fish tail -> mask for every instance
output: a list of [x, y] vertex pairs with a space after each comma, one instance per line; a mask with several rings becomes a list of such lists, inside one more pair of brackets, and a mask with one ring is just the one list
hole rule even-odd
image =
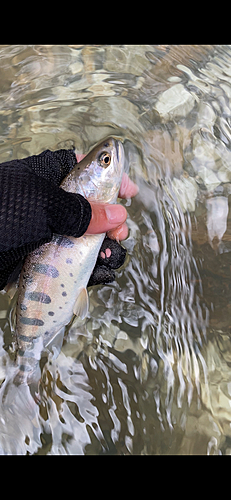
[[26, 356], [18, 356], [17, 360], [18, 364], [16, 373], [13, 379], [14, 386], [28, 385], [31, 393], [35, 400], [38, 401], [39, 397], [39, 385], [41, 377], [41, 373], [39, 361], [34, 359], [35, 358], [30, 358]]

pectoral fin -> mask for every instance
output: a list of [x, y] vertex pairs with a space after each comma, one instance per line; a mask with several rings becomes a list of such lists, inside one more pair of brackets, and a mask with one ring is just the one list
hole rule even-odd
[[82, 319], [84, 319], [86, 316], [88, 312], [89, 302], [88, 294], [86, 288], [82, 288], [79, 294], [76, 299], [73, 310], [74, 314]]
[[14, 296], [17, 291], [18, 287], [18, 282], [12, 282], [14, 283], [9, 283], [5, 286], [4, 290], [8, 295], [11, 300], [12, 300]]

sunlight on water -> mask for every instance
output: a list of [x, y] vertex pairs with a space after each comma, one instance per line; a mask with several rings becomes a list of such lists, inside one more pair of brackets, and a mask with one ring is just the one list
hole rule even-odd
[[87, 153], [94, 144], [110, 134], [123, 138], [126, 157], [126, 170], [139, 186], [139, 194], [132, 200], [123, 200], [128, 212], [129, 238], [123, 243], [128, 252], [125, 266], [117, 272], [117, 282], [90, 289], [90, 311], [85, 321], [76, 318], [66, 333], [61, 353], [55, 360], [48, 356], [42, 359], [43, 369], [40, 390], [41, 404], [37, 405], [28, 395], [26, 386], [19, 386], [16, 397], [12, 381], [15, 340], [12, 328], [15, 303], [1, 294], [0, 324], [2, 335], [0, 339], [0, 449], [0, 453], [60, 454], [231, 454], [231, 379], [229, 367], [231, 360], [230, 330], [231, 224], [230, 214], [231, 178], [231, 53], [230, 46], [40, 46], [12, 45], [0, 47], [0, 157], [2, 162], [39, 153], [43, 150], [76, 147], [79, 153]]

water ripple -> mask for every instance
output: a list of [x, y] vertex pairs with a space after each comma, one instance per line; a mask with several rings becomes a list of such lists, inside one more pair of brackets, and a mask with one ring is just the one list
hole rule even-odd
[[96, 46], [66, 46], [16, 45], [0, 47], [0, 143], [1, 161], [39, 153], [45, 149], [69, 148], [75, 145], [79, 153], [86, 152], [98, 141], [110, 134], [123, 138], [126, 157], [126, 170], [139, 186], [139, 193], [134, 200], [123, 201], [128, 211], [129, 238], [123, 243], [128, 252], [125, 266], [117, 272], [117, 282], [90, 290], [90, 313], [85, 322], [76, 318], [66, 334], [61, 353], [56, 359], [45, 358], [40, 390], [41, 404], [35, 406], [25, 388], [19, 389], [17, 399], [9, 381], [13, 370], [14, 337], [11, 318], [14, 304], [1, 295], [0, 325], [3, 333], [0, 347], [1, 453], [42, 454], [109, 454], [230, 453], [230, 298], [230, 196], [231, 192], [230, 151], [231, 46]]

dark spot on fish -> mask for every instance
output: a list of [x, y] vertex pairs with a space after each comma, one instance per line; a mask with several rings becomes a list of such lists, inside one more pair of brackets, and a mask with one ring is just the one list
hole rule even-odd
[[71, 258], [67, 258], [66, 261], [67, 264], [72, 264], [73, 260]]
[[51, 302], [51, 298], [46, 294], [42, 292], [26, 292], [25, 295], [26, 299], [33, 301], [37, 301], [43, 303], [49, 304]]
[[56, 323], [58, 321], [54, 320], [53, 319], [53, 323]]
[[106, 142], [104, 145], [104, 147], [109, 147], [109, 143]]
[[54, 316], [54, 312], [53, 311], [49, 311], [48, 314], [50, 316]]
[[20, 309], [24, 311], [27, 310], [27, 306], [26, 305], [21, 303], [20, 305]]
[[68, 237], [64, 236], [57, 236], [56, 243], [58, 245], [65, 248], [70, 248], [74, 246], [74, 242], [69, 239]]
[[31, 367], [27, 365], [22, 364], [19, 366], [19, 370], [24, 372], [25, 371], [31, 371]]
[[80, 255], [83, 255], [82, 251], [80, 251]]
[[38, 339], [38, 337], [37, 336], [33, 336], [19, 335], [18, 337], [20, 341], [25, 342], [31, 343], [32, 342]]
[[64, 287], [66, 285], [62, 284], [61, 283], [61, 287]]
[[67, 294], [64, 290], [64, 292], [62, 292], [62, 296], [67, 296]]
[[59, 309], [62, 309], [62, 306], [59, 306]]
[[25, 274], [24, 273], [23, 278], [26, 282], [27, 286], [32, 284], [33, 282], [33, 277], [28, 275], [29, 274]]
[[38, 256], [42, 255], [44, 250], [40, 247], [41, 248], [36, 249], [36, 253]]
[[41, 320], [36, 318], [33, 318], [21, 317], [20, 320], [21, 323], [27, 325], [39, 326], [43, 326], [44, 324], [45, 323]]
[[34, 269], [37, 272], [41, 274], [44, 274], [53, 278], [55, 278], [59, 276], [59, 272], [54, 266], [46, 264], [35, 264]]
[[31, 357], [35, 358], [34, 357], [33, 351], [32, 353], [30, 349], [30, 351], [27, 351], [20, 349], [19, 348], [18, 353], [19, 356], [29, 358], [27, 357]]
[[69, 273], [70, 277], [73, 277], [73, 273]]

